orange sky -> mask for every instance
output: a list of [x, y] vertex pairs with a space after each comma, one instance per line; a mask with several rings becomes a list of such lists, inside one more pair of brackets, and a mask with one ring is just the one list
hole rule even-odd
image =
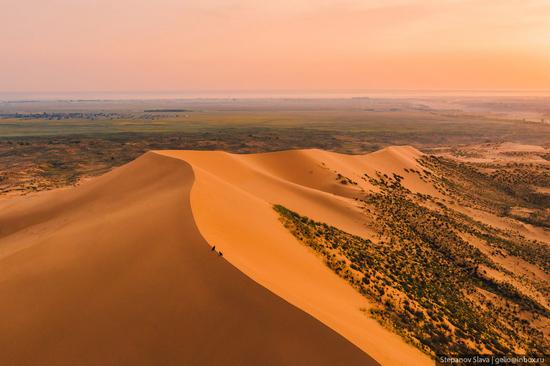
[[0, 92], [79, 91], [324, 90], [412, 89], [550, 89], [550, 0], [281, 0], [273, 1], [241, 0], [19, 0], [0, 0]]

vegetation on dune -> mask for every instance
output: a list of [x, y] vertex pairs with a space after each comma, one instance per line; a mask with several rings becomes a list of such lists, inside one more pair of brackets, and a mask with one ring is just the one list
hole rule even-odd
[[[298, 239], [321, 255], [328, 267], [345, 279], [362, 294], [378, 305], [369, 312], [372, 316], [429, 354], [503, 353], [524, 352], [530, 354], [543, 353], [548, 345], [540, 328], [534, 325], [537, 321], [548, 322], [550, 313], [546, 306], [517, 289], [508, 281], [498, 280], [487, 272], [501, 273], [506, 278], [518, 277], [494, 261], [490, 257], [464, 239], [464, 235], [471, 235], [483, 241], [487, 246], [503, 253], [517, 255], [548, 270], [549, 249], [545, 246], [539, 246], [526, 240], [519, 241], [454, 211], [429, 196], [413, 193], [401, 184], [403, 177], [397, 174], [390, 176], [379, 174], [365, 178], [379, 188], [377, 193], [368, 193], [360, 202], [367, 214], [373, 217], [379, 240], [373, 241], [350, 234], [325, 223], [317, 222], [279, 205], [274, 206], [286, 228]], [[532, 283], [542, 292], [548, 286]], [[420, 173], [425, 177], [434, 174], [426, 170]]]
[[357, 185], [358, 183], [347, 177], [339, 173], [336, 173], [336, 179], [340, 184], [345, 185], [349, 184], [353, 185]]
[[[503, 165], [485, 163], [481, 164], [468, 164], [437, 156], [429, 155], [419, 160], [419, 164], [436, 174], [426, 175], [417, 170], [421, 179], [433, 184], [442, 194], [459, 198], [460, 204], [485, 210], [532, 224], [550, 228], [550, 195], [536, 192], [535, 187], [541, 187], [550, 188], [550, 167], [544, 164], [522, 163], [510, 163]], [[514, 215], [512, 207], [525, 207], [531, 210], [527, 216]]]

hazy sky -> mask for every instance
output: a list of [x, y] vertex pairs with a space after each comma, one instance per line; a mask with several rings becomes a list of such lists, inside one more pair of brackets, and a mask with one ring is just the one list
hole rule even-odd
[[209, 0], [0, 0], [0, 92], [32, 91], [176, 91], [210, 90], [354, 90], [379, 89], [550, 89], [550, 0]]

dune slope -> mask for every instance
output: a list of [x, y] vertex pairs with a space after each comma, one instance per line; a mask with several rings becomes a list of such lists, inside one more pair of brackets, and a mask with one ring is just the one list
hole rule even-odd
[[[377, 364], [369, 356], [336, 332], [258, 284], [211, 250], [201, 234], [207, 232], [221, 250], [236, 250], [227, 257], [244, 256], [238, 264], [257, 259], [254, 251], [246, 258], [247, 243], [238, 250], [228, 243], [236, 239], [230, 231], [226, 242], [215, 236], [215, 228], [207, 229], [203, 216], [200, 233], [193, 218], [208, 202], [192, 207], [211, 185], [216, 183], [211, 202], [218, 199], [218, 192], [231, 193], [236, 190], [246, 199], [240, 210], [250, 208], [248, 215], [269, 213], [268, 204], [213, 176], [199, 183], [208, 173], [189, 163], [150, 152], [132, 163], [74, 189], [48, 192], [34, 197], [21, 197], [0, 202], [0, 299], [0, 364], [35, 365], [149, 365], [172, 364], [207, 365], [295, 365], [299, 364], [332, 365], [364, 365]], [[309, 266], [323, 273], [322, 264], [314, 265], [316, 258], [299, 246], [286, 234], [285, 240], [295, 245]], [[272, 277], [260, 272], [258, 283], [266, 285]], [[272, 290], [277, 293], [283, 283], [276, 283]], [[190, 194], [193, 185], [199, 196]], [[272, 261], [289, 259], [274, 257]]]
[[[222, 152], [180, 151], [158, 151], [157, 153], [185, 161], [192, 166], [196, 178], [191, 193], [191, 206], [198, 228], [207, 241], [222, 249], [226, 258], [244, 273], [286, 300], [315, 317], [344, 336], [384, 365], [402, 365], [405, 359], [409, 364], [430, 365], [434, 362], [427, 356], [365, 314], [370, 305], [366, 299], [341, 278], [334, 274], [313, 251], [299, 243], [281, 223], [272, 206], [277, 203], [321, 222], [327, 222], [348, 232], [366, 237], [373, 235], [365, 224], [366, 217], [351, 197], [373, 187], [361, 176], [365, 173], [402, 171], [406, 167], [417, 167], [415, 158], [421, 154], [411, 147], [391, 147], [376, 153], [358, 156], [340, 154], [318, 150], [301, 150], [249, 155], [239, 155]], [[434, 188], [413, 176], [403, 182], [418, 191], [428, 192]], [[356, 183], [341, 184], [339, 175]]]

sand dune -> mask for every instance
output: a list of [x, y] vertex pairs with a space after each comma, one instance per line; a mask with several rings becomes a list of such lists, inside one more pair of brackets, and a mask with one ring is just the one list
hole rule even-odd
[[[247, 275], [293, 304], [304, 310], [343, 335], [381, 363], [387, 365], [402, 365], [404, 358], [417, 365], [434, 363], [428, 357], [365, 315], [360, 309], [369, 308], [368, 302], [341, 278], [336, 275], [310, 250], [297, 243], [296, 239], [281, 225], [276, 214], [272, 209], [272, 204], [280, 204], [317, 220], [330, 223], [346, 231], [367, 237], [372, 235], [365, 223], [365, 216], [350, 197], [361, 189], [371, 189], [371, 185], [360, 177], [365, 173], [402, 171], [404, 167], [417, 167], [415, 159], [420, 153], [411, 147], [392, 147], [373, 154], [358, 156], [340, 154], [318, 150], [305, 150], [246, 155], [236, 155], [222, 152], [178, 151], [161, 151], [157, 153], [186, 161], [192, 166], [197, 179], [191, 193], [193, 215], [202, 234], [208, 242], [214, 243], [223, 249], [228, 260]], [[434, 189], [414, 176], [403, 182], [421, 190]], [[358, 185], [343, 185], [336, 180], [338, 173], [355, 181]]]
[[[316, 150], [304, 150], [239, 156], [222, 152], [174, 151], [151, 152], [129, 164], [75, 188], [0, 201], [0, 296], [11, 301], [0, 302], [0, 334], [0, 363], [47, 364], [270, 364], [373, 364], [377, 361], [383, 365], [432, 364], [432, 360], [363, 314], [368, 302], [326, 266], [313, 252], [303, 246], [282, 226], [271, 206], [276, 203], [363, 237], [372, 235], [352, 198], [371, 186], [362, 176], [366, 173], [401, 171], [404, 167], [415, 167], [419, 152], [409, 147], [393, 147], [370, 155], [352, 156]], [[403, 182], [419, 191], [434, 189], [411, 175]], [[209, 250], [210, 243], [224, 252], [223, 259]], [[338, 173], [357, 184], [340, 184]]]
[[3, 300], [0, 304], [0, 364], [41, 365], [149, 365], [170, 364], [217, 365], [268, 364], [279, 365], [318, 364], [335, 365], [345, 360], [346, 364], [367, 365], [375, 363], [369, 356], [332, 330], [248, 278], [224, 259], [211, 251], [195, 226], [189, 200], [189, 192], [193, 183], [193, 169], [184, 162], [149, 153], [130, 164], [73, 190], [50, 192], [31, 198], [24, 197], [2, 202], [0, 209], [0, 296]]
[[[253, 364], [269, 362], [276, 364], [337, 364], [344, 357], [347, 364], [372, 364], [376, 361], [386, 365], [401, 365], [405, 360], [419, 364], [432, 364], [429, 358], [364, 314], [370, 304], [343, 280], [337, 276], [311, 251], [300, 244], [279, 222], [271, 205], [278, 203], [318, 220], [328, 222], [349, 232], [367, 237], [372, 235], [353, 199], [364, 190], [373, 188], [362, 174], [388, 173], [415, 166], [419, 152], [409, 147], [394, 147], [363, 156], [344, 155], [318, 150], [305, 150], [249, 155], [235, 155], [222, 152], [174, 151], [151, 152], [131, 163], [73, 189], [61, 190], [0, 201], [0, 294], [12, 301], [0, 303], [1, 322], [7, 325], [0, 333], [0, 348], [9, 350], [0, 356], [0, 361], [22, 360], [30, 364], [45, 362], [56, 364], [84, 363], [153, 364], [178, 361], [199, 364]], [[413, 176], [403, 181], [420, 191], [434, 189]], [[224, 252], [223, 259], [208, 250], [208, 243]], [[346, 177], [354, 184], [342, 184], [337, 177]]]
[[[528, 238], [548, 243], [548, 232], [543, 229], [470, 206], [450, 198], [436, 188], [437, 182], [420, 176], [424, 166], [416, 160], [423, 155], [411, 146], [391, 147], [366, 155], [347, 155], [313, 149], [244, 155], [215, 151], [153, 151], [101, 177], [90, 180], [77, 187], [0, 200], [0, 295], [5, 301], [0, 302], [0, 364], [152, 364], [289, 364], [432, 365], [433, 360], [369, 317], [370, 302], [327, 266], [316, 252], [302, 244], [282, 224], [272, 205], [281, 204], [292, 211], [376, 242], [383, 222], [366, 213], [363, 200], [367, 191], [381, 191], [383, 184], [370, 183], [377, 174], [400, 175], [398, 182], [413, 192], [433, 195], [453, 209], [494, 228], [510, 229]], [[543, 272], [527, 259], [498, 255], [493, 261], [536, 280], [547, 280]], [[488, 256], [495, 251], [482, 240], [464, 233], [466, 240]], [[523, 292], [545, 304], [539, 293], [526, 287]], [[209, 249], [213, 244], [224, 253], [223, 258]], [[487, 268], [498, 279], [500, 274]]]

